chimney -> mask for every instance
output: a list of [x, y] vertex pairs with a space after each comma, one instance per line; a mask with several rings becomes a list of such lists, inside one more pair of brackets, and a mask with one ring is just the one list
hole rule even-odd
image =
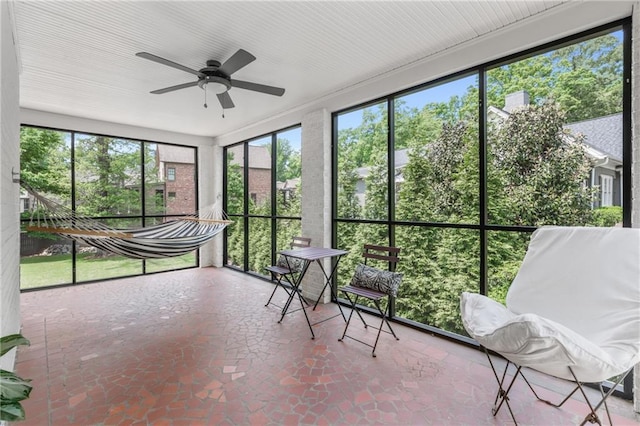
[[517, 92], [511, 93], [506, 95], [505, 100], [505, 107], [503, 108], [506, 112], [510, 113], [516, 108], [524, 106], [529, 105], [529, 95], [527, 91], [522, 90]]

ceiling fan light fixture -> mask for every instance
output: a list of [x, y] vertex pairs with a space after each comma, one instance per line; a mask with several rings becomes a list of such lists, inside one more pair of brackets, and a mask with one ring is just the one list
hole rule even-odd
[[198, 86], [204, 90], [212, 92], [216, 94], [221, 94], [227, 92], [231, 87], [229, 81], [223, 78], [215, 76], [209, 76], [198, 81]]

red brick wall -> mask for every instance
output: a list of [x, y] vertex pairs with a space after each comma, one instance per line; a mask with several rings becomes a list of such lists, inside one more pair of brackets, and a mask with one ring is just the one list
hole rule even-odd
[[[196, 206], [195, 169], [194, 164], [174, 163], [165, 163], [165, 175], [167, 178], [165, 184], [166, 214], [176, 214], [191, 213], [195, 212]], [[175, 181], [168, 180], [168, 168], [175, 168]], [[175, 198], [170, 197], [170, 193], [175, 193]]]
[[252, 193], [256, 193], [256, 204], [259, 205], [266, 202], [270, 202], [271, 178], [271, 169], [265, 169], [249, 168], [249, 178], [248, 187], [250, 198]]

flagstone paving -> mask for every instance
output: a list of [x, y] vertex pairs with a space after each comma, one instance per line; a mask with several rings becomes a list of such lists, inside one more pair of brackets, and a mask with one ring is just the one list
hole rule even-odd
[[[399, 325], [393, 327], [401, 340], [382, 334], [375, 359], [366, 346], [351, 340], [338, 342], [344, 323], [340, 316], [314, 326], [316, 337], [313, 341], [301, 310], [287, 315], [280, 324], [278, 308], [264, 306], [273, 284], [228, 269], [202, 268], [25, 293], [21, 295], [22, 332], [32, 345], [18, 350], [16, 373], [34, 381], [31, 397], [23, 403], [28, 417], [21, 425], [347, 425], [358, 424], [401, 425], [500, 425], [513, 423], [506, 409], [492, 417], [495, 383], [485, 355], [474, 348]], [[543, 425], [579, 424], [588, 410], [576, 396], [558, 410], [532, 399], [527, 386], [520, 383], [512, 389], [511, 404], [520, 424]], [[610, 403], [615, 425], [637, 425], [640, 418], [633, 411], [631, 402], [616, 398]], [[558, 399], [569, 384], [532, 372], [532, 381], [540, 386], [540, 396]], [[337, 305], [328, 303], [308, 312], [312, 322], [337, 314]], [[375, 337], [375, 330], [353, 327], [363, 340]], [[282, 307], [286, 293], [278, 289], [279, 303]]]

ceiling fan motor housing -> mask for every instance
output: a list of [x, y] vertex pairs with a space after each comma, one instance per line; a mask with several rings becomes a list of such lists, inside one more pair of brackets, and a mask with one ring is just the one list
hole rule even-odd
[[198, 71], [205, 76], [204, 77], [200, 77], [198, 83], [199, 87], [204, 90], [206, 85], [216, 94], [220, 94], [228, 91], [231, 87], [229, 76], [223, 72], [219, 70], [221, 63], [214, 60], [209, 60], [206, 62], [207, 66]]

